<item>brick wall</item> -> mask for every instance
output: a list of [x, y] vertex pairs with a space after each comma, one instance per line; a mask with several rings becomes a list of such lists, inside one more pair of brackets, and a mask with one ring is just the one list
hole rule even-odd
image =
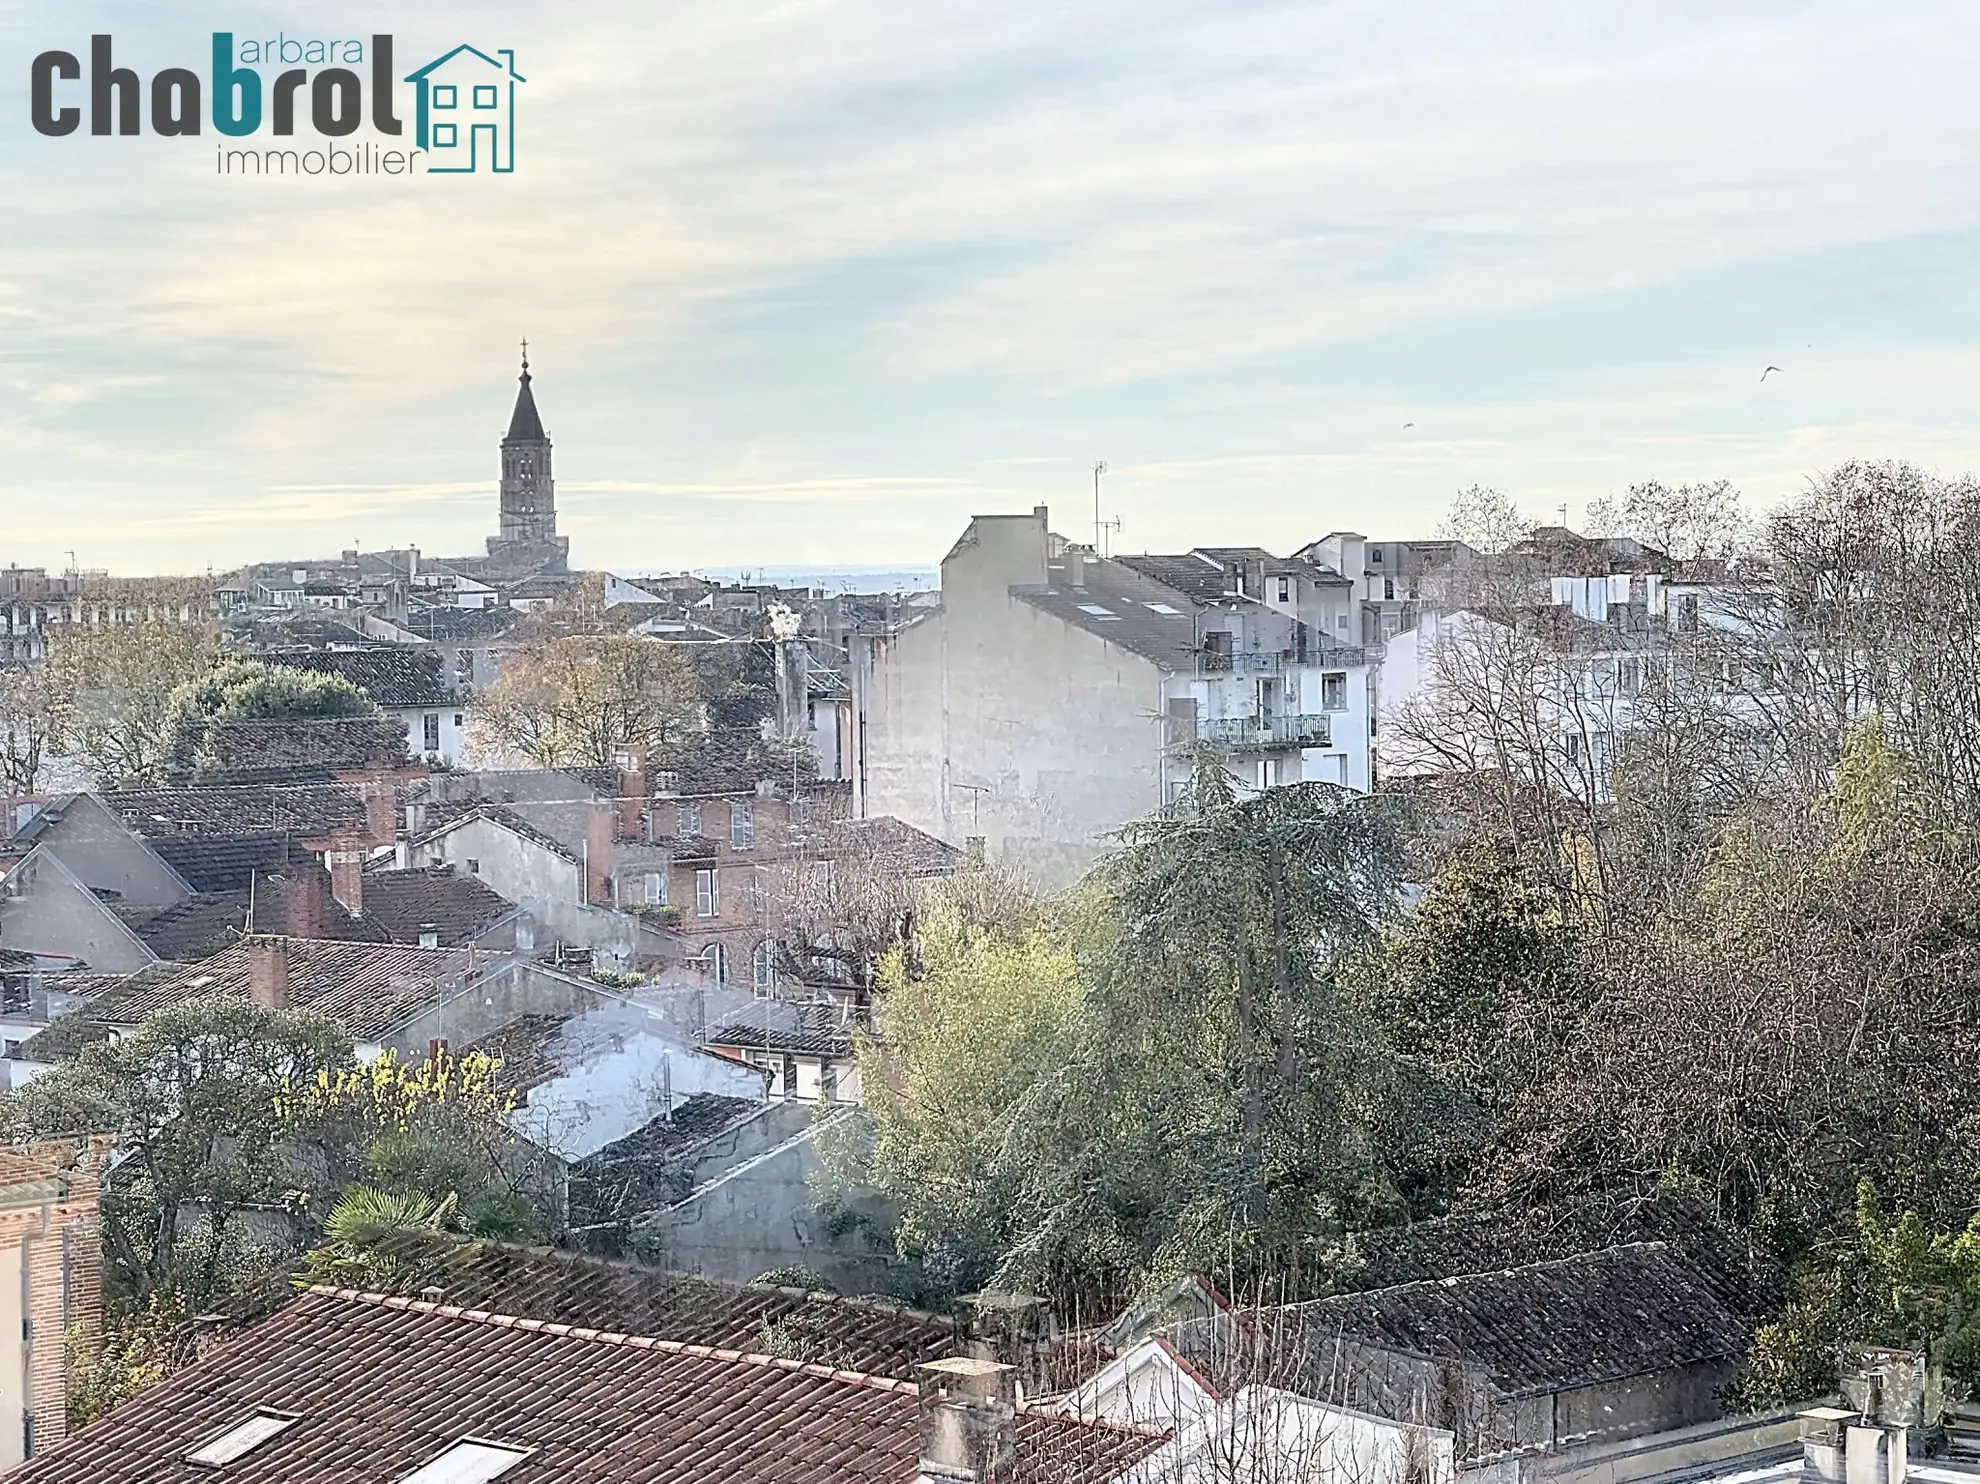
[[0, 1346], [0, 1366], [19, 1365], [22, 1373], [0, 1381], [0, 1392], [23, 1399], [23, 1415], [0, 1417], [0, 1467], [25, 1455], [31, 1440], [33, 1453], [45, 1452], [66, 1437], [66, 1335], [78, 1326], [92, 1346], [101, 1336], [103, 1315], [101, 1234], [98, 1206], [102, 1160], [108, 1139], [50, 1141], [8, 1150], [0, 1180], [0, 1281], [13, 1281], [25, 1270], [24, 1347]]

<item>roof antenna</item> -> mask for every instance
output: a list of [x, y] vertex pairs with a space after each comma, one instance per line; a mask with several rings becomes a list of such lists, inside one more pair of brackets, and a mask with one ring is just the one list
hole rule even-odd
[[1094, 538], [1093, 551], [1096, 558], [1103, 556], [1104, 533], [1109, 530], [1118, 531], [1122, 525], [1118, 517], [1110, 521], [1101, 519], [1101, 476], [1109, 470], [1105, 460], [1095, 462], [1092, 466], [1094, 481]]

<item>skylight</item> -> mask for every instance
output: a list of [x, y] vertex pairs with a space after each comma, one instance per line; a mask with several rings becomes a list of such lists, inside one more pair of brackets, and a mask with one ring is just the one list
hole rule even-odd
[[1182, 616], [1181, 611], [1169, 604], [1162, 602], [1149, 602], [1144, 604], [1148, 609], [1162, 616]]
[[1110, 618], [1116, 616], [1109, 608], [1098, 604], [1087, 603], [1078, 605], [1081, 611], [1096, 617], [1106, 617]]
[[298, 1415], [260, 1409], [185, 1456], [185, 1461], [190, 1464], [218, 1468], [239, 1459], [300, 1420]]
[[489, 1484], [529, 1457], [529, 1451], [498, 1444], [463, 1439], [403, 1479], [400, 1484]]

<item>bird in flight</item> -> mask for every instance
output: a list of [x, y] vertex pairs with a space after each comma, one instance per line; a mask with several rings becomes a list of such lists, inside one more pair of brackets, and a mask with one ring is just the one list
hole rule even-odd
[[1403, 426], [1404, 429], [1414, 428], [1414, 423], [1413, 422], [1406, 422]]
[[1781, 371], [1778, 366], [1770, 365], [1764, 369], [1760, 380], [1764, 382], [1768, 374]]

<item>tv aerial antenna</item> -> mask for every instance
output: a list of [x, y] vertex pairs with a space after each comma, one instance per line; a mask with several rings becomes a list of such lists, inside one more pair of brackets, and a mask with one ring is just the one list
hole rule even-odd
[[1093, 549], [1096, 557], [1105, 556], [1106, 532], [1118, 532], [1123, 522], [1117, 517], [1108, 521], [1102, 518], [1101, 494], [1101, 476], [1108, 471], [1108, 464], [1103, 460], [1092, 465], [1094, 488], [1094, 538]]

